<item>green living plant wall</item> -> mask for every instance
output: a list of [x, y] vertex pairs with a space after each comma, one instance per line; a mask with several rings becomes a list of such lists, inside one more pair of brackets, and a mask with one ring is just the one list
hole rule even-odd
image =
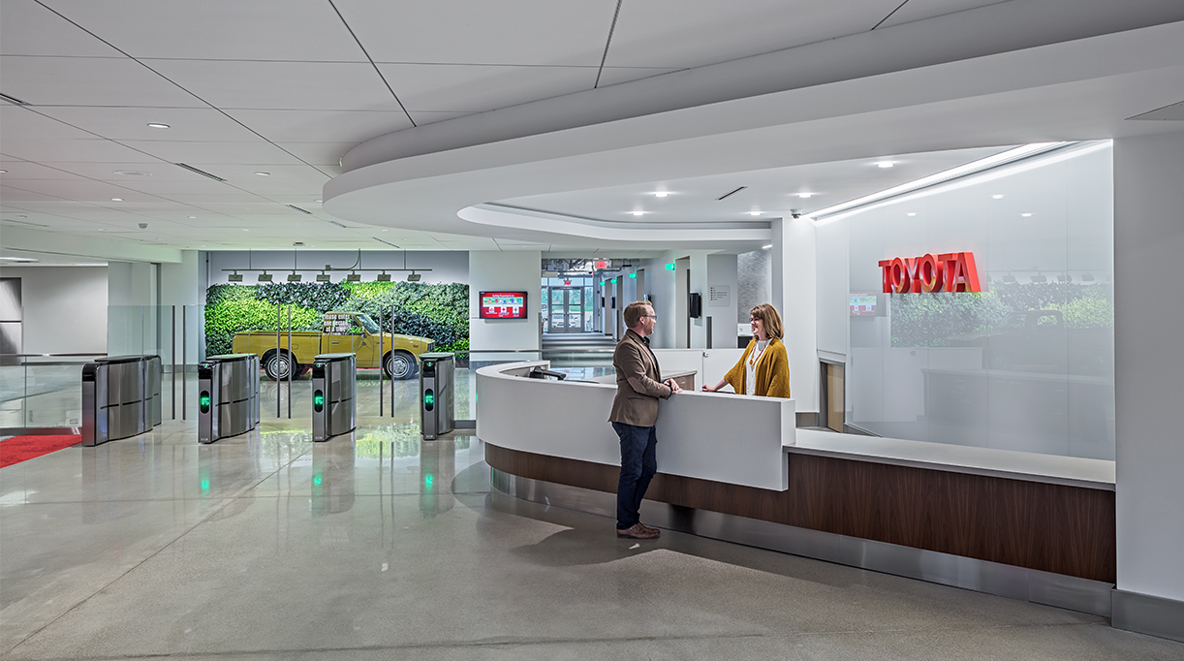
[[469, 309], [468, 286], [464, 284], [427, 284], [403, 282], [383, 282], [347, 283], [274, 283], [262, 285], [219, 284], [208, 287], [205, 311], [206, 355], [230, 353], [235, 333], [250, 331], [276, 331], [278, 311], [283, 308], [279, 321], [281, 330], [287, 330], [288, 306], [292, 307], [292, 331], [320, 331], [323, 313], [333, 311], [350, 311], [366, 313], [377, 322], [382, 310], [383, 330], [389, 332], [392, 324], [390, 317], [392, 305], [395, 311], [394, 333], [433, 338], [436, 343], [436, 350], [467, 354], [469, 346]]

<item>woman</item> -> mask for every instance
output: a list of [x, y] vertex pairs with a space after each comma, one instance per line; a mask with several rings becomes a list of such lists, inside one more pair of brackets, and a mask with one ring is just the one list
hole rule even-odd
[[773, 306], [765, 303], [751, 309], [750, 319], [754, 337], [739, 361], [716, 386], [703, 385], [702, 389], [707, 392], [715, 392], [727, 384], [731, 384], [736, 393], [751, 395], [790, 398], [790, 382], [789, 363], [785, 347], [780, 339], [783, 334], [781, 318]]

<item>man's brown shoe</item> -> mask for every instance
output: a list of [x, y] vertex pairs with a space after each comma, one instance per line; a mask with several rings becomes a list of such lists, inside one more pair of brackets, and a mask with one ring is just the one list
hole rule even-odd
[[653, 527], [647, 526], [639, 522], [638, 526], [639, 525], [646, 530], [652, 532], [656, 535], [660, 535], [660, 529]]
[[656, 538], [660, 535], [660, 531], [656, 529], [646, 527], [638, 523], [627, 529], [620, 529], [616, 530], [617, 536], [621, 538], [642, 539], [652, 539]]

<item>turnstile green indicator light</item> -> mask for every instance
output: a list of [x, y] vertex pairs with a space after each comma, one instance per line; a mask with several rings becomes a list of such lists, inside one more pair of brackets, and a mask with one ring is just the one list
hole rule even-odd
[[211, 398], [208, 392], [202, 391], [199, 397], [200, 412], [204, 414], [210, 412], [211, 402]]
[[322, 475], [318, 474], [314, 476], [313, 481], [314, 485], [320, 485], [322, 482]]
[[201, 489], [204, 491], [208, 491], [210, 487], [210, 483], [208, 479], [203, 479], [201, 482]]
[[673, 263], [669, 263], [665, 265], [665, 270], [671, 271], [675, 270], [675, 264]]
[[629, 276], [630, 279], [636, 279], [637, 275], [636, 273], [630, 273]]
[[427, 473], [424, 478], [426, 490], [431, 491], [433, 484], [433, 476], [431, 473]]
[[611, 280], [612, 284], [617, 284], [618, 280], [617, 278], [614, 278]]
[[435, 401], [434, 392], [432, 389], [426, 389], [424, 392], [424, 406], [426, 410], [431, 411], [434, 409], [434, 399]]
[[313, 396], [313, 400], [314, 408], [315, 412], [322, 412], [324, 405], [324, 393], [320, 390], [316, 390]]

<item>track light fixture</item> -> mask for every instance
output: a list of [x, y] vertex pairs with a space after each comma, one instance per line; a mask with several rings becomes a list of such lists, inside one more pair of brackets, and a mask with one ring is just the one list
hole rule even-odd
[[228, 275], [228, 282], [242, 282], [243, 278], [242, 274], [236, 272]]
[[322, 272], [316, 276], [317, 282], [331, 282], [330, 274]]
[[265, 272], [258, 274], [258, 282], [272, 282], [272, 274]]

